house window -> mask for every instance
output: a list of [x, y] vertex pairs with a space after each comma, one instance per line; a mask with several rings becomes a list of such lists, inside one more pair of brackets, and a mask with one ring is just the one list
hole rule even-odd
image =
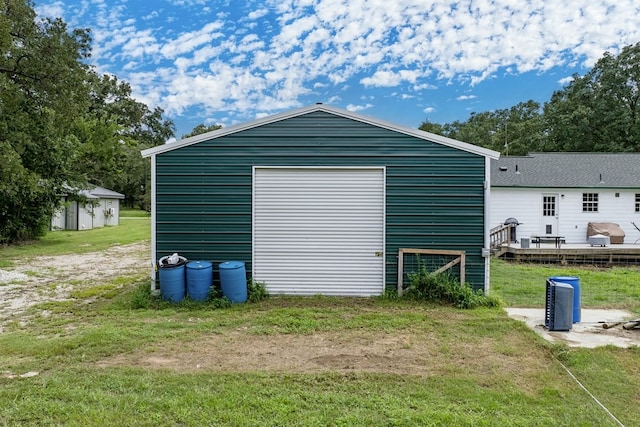
[[635, 196], [635, 212], [640, 212], [640, 193], [636, 193]]
[[543, 216], [555, 216], [556, 214], [556, 200], [555, 196], [543, 196]]
[[583, 209], [582, 207], [583, 212], [598, 212], [598, 193], [583, 193]]

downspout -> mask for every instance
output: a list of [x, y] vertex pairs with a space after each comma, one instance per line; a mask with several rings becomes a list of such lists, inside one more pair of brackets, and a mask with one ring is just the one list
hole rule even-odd
[[151, 291], [153, 295], [159, 295], [160, 290], [156, 282], [157, 275], [156, 266], [157, 266], [156, 259], [156, 156], [154, 153], [151, 157], [151, 274]]
[[490, 257], [491, 253], [490, 248], [490, 226], [489, 222], [490, 218], [490, 192], [491, 188], [490, 179], [490, 171], [491, 161], [490, 157], [485, 157], [485, 169], [484, 192], [484, 243], [482, 253], [485, 263], [484, 267], [485, 269], [485, 273], [484, 294], [487, 295], [490, 288]]

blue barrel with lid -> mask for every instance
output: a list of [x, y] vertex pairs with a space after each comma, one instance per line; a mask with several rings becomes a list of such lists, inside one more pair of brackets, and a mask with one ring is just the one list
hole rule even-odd
[[213, 270], [211, 262], [203, 261], [193, 261], [186, 264], [186, 288], [189, 298], [194, 300], [203, 301], [208, 298], [213, 279]]
[[581, 299], [580, 280], [578, 277], [568, 276], [558, 276], [554, 277], [550, 277], [549, 280], [554, 281], [552, 282], [567, 284], [572, 286], [574, 291], [573, 304], [573, 323], [579, 323], [581, 320]]
[[247, 301], [247, 286], [246, 271], [244, 262], [238, 261], [228, 261], [219, 264], [219, 268], [221, 288], [223, 296], [227, 297], [232, 303], [243, 303]]

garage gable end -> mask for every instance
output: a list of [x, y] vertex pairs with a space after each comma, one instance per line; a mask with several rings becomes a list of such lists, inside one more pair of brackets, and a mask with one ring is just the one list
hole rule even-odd
[[[222, 134], [212, 133], [177, 148], [152, 152], [152, 235], [153, 261], [175, 252], [194, 260], [201, 259], [217, 263], [232, 260], [245, 261], [248, 276], [265, 281], [275, 292], [349, 294], [380, 294], [380, 279], [387, 288], [394, 288], [397, 281], [397, 257], [399, 248], [424, 248], [448, 250], [464, 250], [467, 254], [466, 279], [477, 289], [484, 288], [486, 262], [482, 255], [485, 239], [485, 207], [488, 161], [483, 149], [469, 150], [465, 144], [442, 143], [418, 131], [405, 132], [326, 109], [313, 110], [273, 119]], [[338, 263], [337, 258], [356, 261], [355, 246], [340, 253], [341, 224], [355, 219], [346, 215], [322, 222], [332, 214], [327, 209], [343, 195], [344, 211], [361, 209], [356, 203], [360, 194], [370, 191], [363, 186], [369, 181], [376, 184], [370, 198], [378, 200], [382, 191], [383, 203], [372, 205], [370, 211], [357, 222], [377, 231], [375, 239], [384, 241], [381, 250], [375, 244], [367, 248], [367, 259], [377, 267], [383, 266], [384, 278], [371, 279], [369, 287], [357, 283], [356, 276], [367, 276], [365, 262], [354, 268]], [[304, 247], [286, 227], [287, 223], [302, 227], [311, 239], [318, 230], [311, 227], [332, 225], [336, 228], [323, 232], [335, 240], [327, 243], [317, 239], [307, 246], [316, 252], [304, 253]], [[314, 198], [322, 201], [309, 211], [294, 209], [296, 202], [286, 198], [298, 192], [300, 197], [320, 191]], [[269, 217], [270, 204], [281, 205], [286, 221], [277, 223], [277, 218]], [[296, 283], [296, 269], [313, 271], [300, 283]], [[344, 286], [340, 289], [332, 288], [330, 274], [340, 274], [344, 281], [333, 281]], [[281, 277], [292, 275], [278, 284], [275, 275], [278, 271]], [[378, 215], [377, 223], [367, 223], [371, 215]], [[304, 216], [314, 212], [318, 215], [307, 222]], [[354, 241], [370, 238], [363, 235], [350, 237]], [[322, 250], [337, 256], [322, 258]], [[295, 175], [279, 177], [275, 172]], [[358, 228], [351, 224], [348, 231], [353, 232]], [[365, 178], [365, 170], [375, 176]]]

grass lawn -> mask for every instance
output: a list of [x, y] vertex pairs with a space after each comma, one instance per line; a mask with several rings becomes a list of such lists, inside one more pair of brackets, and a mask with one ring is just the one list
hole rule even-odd
[[[417, 302], [379, 298], [273, 297], [255, 304], [241, 304], [218, 310], [206, 303], [158, 304], [140, 310], [132, 303], [149, 284], [145, 278], [131, 279], [122, 292], [104, 294], [89, 304], [81, 299], [46, 303], [34, 308], [28, 321], [4, 323], [0, 337], [0, 425], [227, 426], [618, 426], [565, 372], [562, 363], [626, 426], [640, 425], [640, 348], [575, 349], [547, 342], [520, 322], [510, 319], [501, 308], [464, 310]], [[123, 221], [123, 231], [117, 239], [94, 230], [76, 233], [91, 237], [93, 250], [135, 241], [131, 235], [148, 238], [148, 221]], [[29, 257], [39, 253], [65, 253], [85, 240], [66, 242], [61, 231], [53, 244], [49, 235], [30, 249], [10, 248], [12, 258]], [[510, 303], [518, 300], [508, 288], [508, 271], [516, 265], [492, 265], [494, 290]], [[530, 273], [532, 286], [549, 272]], [[512, 275], [525, 276], [517, 268]], [[19, 377], [33, 371], [38, 375]], [[121, 283], [125, 278], [111, 278]]]
[[120, 208], [120, 218], [149, 218], [151, 213], [144, 210], [143, 210], [135, 208], [130, 208], [122, 206]]
[[[616, 425], [568, 376], [558, 363], [558, 357], [626, 425], [640, 425], [640, 406], [631, 403], [640, 388], [639, 349], [571, 350], [545, 342], [521, 323], [508, 318], [500, 308], [463, 311], [445, 307], [379, 299], [305, 298], [273, 298], [259, 303], [215, 310], [205, 305], [169, 306], [153, 310], [130, 308], [131, 294], [120, 295], [80, 309], [73, 302], [46, 306], [56, 314], [22, 326], [14, 324], [0, 334], [1, 364], [3, 371], [19, 374], [37, 370], [40, 374], [31, 378], [0, 378], [0, 425], [252, 425], [259, 426], [360, 425], [554, 426], [565, 425], [599, 426]], [[140, 361], [170, 355], [188, 360], [214, 338], [230, 344], [240, 341], [273, 341], [332, 336], [349, 336], [352, 343], [398, 335], [411, 338], [397, 353], [420, 346], [423, 356], [418, 369], [402, 369], [403, 358], [390, 354], [390, 363], [399, 368], [369, 372], [337, 364], [334, 369], [316, 371], [297, 368], [287, 372], [265, 366], [246, 370], [211, 366], [199, 369], [195, 366], [152, 367]], [[351, 353], [348, 345], [339, 352], [346, 358]]]
[[602, 268], [586, 266], [570, 266], [527, 264], [514, 263], [492, 258], [491, 263], [491, 294], [499, 296], [508, 306], [517, 307], [545, 307], [545, 285], [547, 277], [560, 276], [571, 276], [580, 278], [581, 298], [581, 306], [587, 308], [612, 308], [627, 309], [640, 315], [640, 267], [620, 267]]
[[23, 257], [32, 257], [36, 256], [87, 253], [102, 250], [115, 245], [126, 245], [150, 239], [150, 219], [146, 218], [120, 218], [120, 225], [97, 228], [89, 230], [77, 231], [66, 230], [49, 232], [39, 240], [18, 245], [0, 247], [0, 267], [7, 266], [14, 260]]

